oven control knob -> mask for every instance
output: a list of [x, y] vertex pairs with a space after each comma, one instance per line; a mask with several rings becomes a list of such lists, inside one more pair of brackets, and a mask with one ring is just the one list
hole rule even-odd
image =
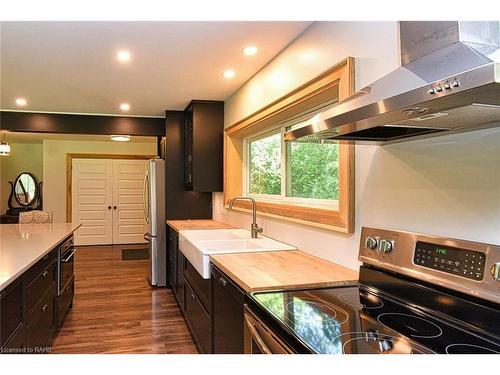
[[369, 237], [371, 236], [365, 238], [365, 247], [369, 249], [374, 250], [378, 247], [378, 239], [373, 237]]
[[391, 252], [394, 248], [394, 241], [390, 240], [386, 240], [384, 239], [379, 242], [379, 251], [382, 253], [387, 253]]
[[492, 267], [490, 271], [491, 274], [494, 280], [500, 281], [500, 263], [495, 263]]
[[444, 89], [440, 86], [437, 86], [435, 89], [436, 92], [440, 92]]

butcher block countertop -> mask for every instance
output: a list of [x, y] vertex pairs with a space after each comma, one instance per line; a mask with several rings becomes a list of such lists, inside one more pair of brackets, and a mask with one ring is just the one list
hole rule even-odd
[[224, 254], [211, 256], [211, 261], [244, 290], [248, 293], [257, 291], [268, 290], [291, 289], [329, 287], [355, 284], [358, 279], [358, 272], [314, 256], [310, 255], [298, 250], [292, 251], [264, 252], [250, 253]]
[[228, 224], [209, 219], [203, 220], [167, 220], [166, 223], [168, 225], [176, 231], [178, 232], [182, 230], [194, 230], [225, 229], [236, 229], [235, 227]]
[[54, 223], [52, 224], [4, 224], [0, 225], [0, 289], [3, 289], [44, 256], [57, 246], [63, 240], [77, 230], [81, 224], [63, 223]]

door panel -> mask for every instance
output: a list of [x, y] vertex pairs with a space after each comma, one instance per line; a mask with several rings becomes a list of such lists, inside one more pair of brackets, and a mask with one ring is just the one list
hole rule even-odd
[[112, 244], [113, 240], [113, 233], [112, 229], [113, 221], [113, 212], [107, 207], [112, 206], [113, 194], [112, 174], [113, 164], [111, 160], [99, 159], [73, 159], [72, 164], [72, 222], [82, 224], [82, 228], [75, 233], [75, 245], [93, 245]]
[[148, 160], [113, 160], [113, 208], [113, 223], [113, 244], [141, 243], [145, 243], [144, 237], [145, 223], [143, 201], [144, 177], [148, 164]]

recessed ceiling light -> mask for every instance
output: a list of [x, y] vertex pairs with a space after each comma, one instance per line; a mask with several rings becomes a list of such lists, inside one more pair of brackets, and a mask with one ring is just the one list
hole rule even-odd
[[17, 106], [26, 106], [27, 104], [27, 100], [24, 98], [16, 98], [15, 102]]
[[243, 54], [247, 55], [248, 56], [252, 56], [256, 54], [258, 50], [256, 46], [247, 46], [242, 50]]
[[120, 104], [120, 108], [122, 111], [126, 111], [125, 112], [130, 110], [130, 105], [127, 103], [122, 103]]
[[126, 62], [130, 61], [131, 57], [131, 53], [129, 51], [125, 50], [121, 50], [117, 52], [116, 57], [120, 62]]
[[130, 136], [128, 135], [111, 135], [110, 138], [113, 141], [121, 142], [125, 142], [130, 141]]
[[226, 69], [223, 73], [224, 78], [229, 79], [233, 78], [235, 75], [235, 71], [231, 69], [227, 70]]

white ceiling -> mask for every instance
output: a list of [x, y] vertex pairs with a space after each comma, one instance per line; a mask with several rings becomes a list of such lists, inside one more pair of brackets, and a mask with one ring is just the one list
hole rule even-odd
[[[21, 109], [15, 106], [15, 97], [25, 97], [29, 104], [22, 110], [58, 112], [112, 114], [124, 114], [118, 109], [121, 102], [131, 103], [130, 115], [163, 116], [165, 109], [183, 109], [190, 99], [224, 100], [244, 83], [309, 26], [309, 22], [163, 22], [0, 22], [0, 82], [1, 86], [0, 105], [1, 109]], [[128, 49], [133, 56], [128, 64], [119, 63], [114, 56], [119, 49]], [[251, 44], [259, 48], [257, 55], [250, 57], [241, 54], [242, 48]], [[236, 70], [236, 76], [230, 80], [223, 79], [221, 72], [229, 68]]]

